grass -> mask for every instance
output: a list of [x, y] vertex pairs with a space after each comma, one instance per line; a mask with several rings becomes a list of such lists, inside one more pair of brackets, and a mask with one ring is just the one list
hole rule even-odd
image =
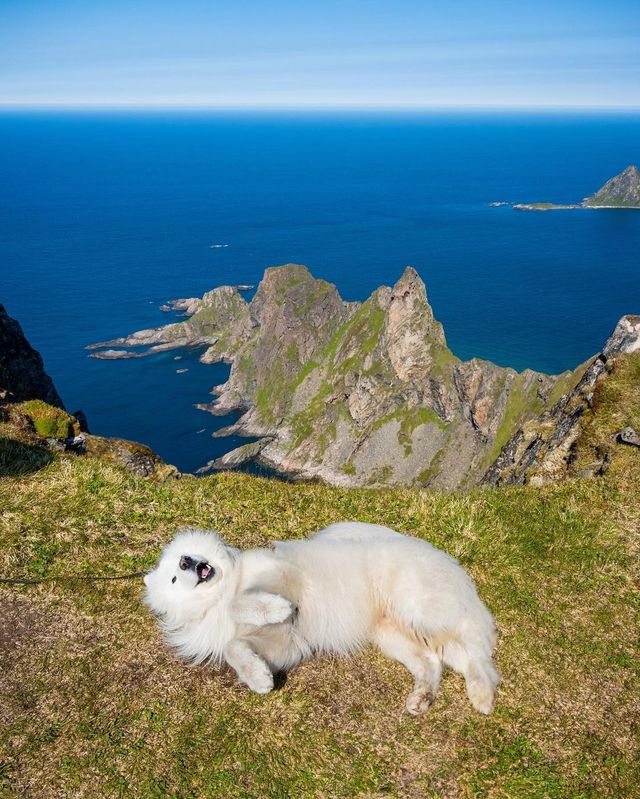
[[537, 387], [533, 383], [526, 392], [523, 387], [524, 381], [523, 375], [519, 374], [514, 377], [514, 383], [509, 394], [503, 416], [499, 427], [497, 431], [494, 443], [491, 449], [484, 458], [483, 465], [486, 470], [496, 459], [507, 442], [518, 429], [520, 424], [526, 416], [535, 416], [543, 410], [543, 405], [537, 394]]
[[[433, 710], [419, 720], [401, 714], [412, 681], [403, 668], [371, 650], [346, 662], [323, 657], [294, 670], [281, 689], [266, 697], [252, 695], [229, 673], [183, 666], [164, 646], [154, 623], [141, 604], [142, 583], [51, 583], [29, 587], [0, 586], [0, 796], [42, 799], [57, 797], [255, 797], [261, 799], [357, 797], [493, 797], [497, 799], [616, 799], [640, 795], [636, 722], [639, 707], [636, 602], [637, 533], [640, 526], [640, 450], [615, 445], [606, 477], [535, 487], [476, 490], [467, 494], [440, 494], [412, 489], [346, 490], [313, 483], [295, 485], [238, 474], [156, 483], [134, 478], [121, 469], [90, 458], [61, 455], [17, 469], [26, 440], [0, 425], [7, 477], [0, 479], [0, 574], [34, 576], [92, 573], [111, 574], [149, 568], [178, 525], [196, 524], [217, 529], [234, 545], [251, 548], [280, 538], [298, 538], [341, 518], [383, 523], [433, 542], [461, 560], [496, 617], [500, 633], [497, 661], [504, 677], [494, 714], [486, 718], [472, 711], [459, 676], [448, 672]], [[636, 416], [616, 416], [611, 403], [625, 404], [625, 386], [637, 386], [633, 363], [623, 369], [598, 401], [603, 414], [588, 428], [594, 442], [610, 438], [610, 428]]]
[[24, 414], [32, 423], [36, 433], [43, 438], [66, 439], [73, 431], [74, 418], [61, 409], [52, 406], [40, 400], [30, 400], [19, 404], [16, 408], [18, 412]]

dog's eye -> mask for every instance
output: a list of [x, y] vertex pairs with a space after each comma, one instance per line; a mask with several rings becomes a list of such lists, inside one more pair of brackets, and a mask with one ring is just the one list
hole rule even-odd
[[176, 581], [177, 577], [175, 576], [174, 576], [171, 581], [173, 585]]

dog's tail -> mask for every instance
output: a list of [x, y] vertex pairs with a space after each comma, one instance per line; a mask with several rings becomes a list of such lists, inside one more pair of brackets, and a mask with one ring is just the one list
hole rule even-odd
[[495, 645], [496, 636], [493, 619], [490, 619], [490, 628], [480, 630], [476, 628], [463, 630], [461, 636], [456, 639], [451, 638], [443, 645], [443, 660], [445, 664], [463, 675], [465, 679], [468, 697], [475, 709], [484, 714], [488, 714], [492, 711], [495, 700], [495, 692], [500, 680], [500, 676], [492, 661], [492, 652]]

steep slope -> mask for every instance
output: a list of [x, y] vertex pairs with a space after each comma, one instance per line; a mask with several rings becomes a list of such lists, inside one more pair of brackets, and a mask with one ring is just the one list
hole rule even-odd
[[36, 471], [51, 460], [53, 452], [65, 451], [110, 463], [122, 465], [133, 475], [163, 480], [179, 476], [177, 468], [164, 463], [149, 447], [127, 440], [89, 435], [86, 417], [82, 411], [75, 411], [73, 415], [67, 413], [52, 380], [45, 372], [42, 357], [28, 342], [18, 322], [10, 317], [0, 304], [0, 479], [14, 474], [26, 474]]
[[[538, 417], [530, 419], [513, 435], [485, 476], [484, 482], [495, 484], [521, 484], [529, 482], [536, 484], [559, 480], [578, 475], [587, 476], [605, 473], [619, 433], [626, 427], [634, 423], [639, 430], [640, 394], [640, 316], [625, 316], [618, 323], [601, 353], [589, 364], [573, 390], [567, 393], [550, 409]], [[594, 419], [598, 405], [611, 389], [609, 376], [615, 372], [628, 375], [627, 399], [611, 403], [618, 406], [612, 410], [610, 428], [606, 436], [600, 435], [595, 444], [592, 436]], [[601, 408], [599, 423], [605, 413]]]
[[583, 201], [583, 205], [587, 207], [631, 207], [640, 208], [640, 173], [635, 165], [630, 165], [623, 171], [606, 182], [602, 188]]
[[51, 379], [45, 372], [42, 358], [38, 352], [32, 348], [25, 336], [19, 323], [8, 315], [4, 307], [0, 304], [0, 399], [5, 398], [13, 401], [42, 400], [50, 405], [62, 408], [63, 403]]
[[[293, 476], [320, 478], [338, 485], [418, 484], [448, 489], [471, 485], [479, 480], [521, 422], [557, 401], [557, 391], [566, 387], [570, 374], [554, 377], [527, 370], [521, 374], [479, 359], [462, 362], [448, 349], [441, 324], [434, 318], [423, 283], [413, 268], [408, 268], [393, 288], [379, 287], [364, 304], [343, 302], [334, 285], [313, 278], [305, 267], [292, 264], [267, 270], [253, 300], [248, 305], [232, 288], [218, 289], [203, 297], [208, 317], [203, 319], [203, 306], [187, 321], [117, 339], [93, 347], [151, 345], [151, 351], [190, 344], [208, 344], [203, 361], [227, 360], [233, 364], [228, 382], [214, 390], [218, 398], [205, 409], [220, 415], [239, 408], [246, 411], [237, 424], [225, 431], [265, 438], [257, 448], [254, 443], [231, 454], [218, 465], [238, 464], [246, 455]], [[108, 357], [126, 357], [127, 352], [117, 351]]]

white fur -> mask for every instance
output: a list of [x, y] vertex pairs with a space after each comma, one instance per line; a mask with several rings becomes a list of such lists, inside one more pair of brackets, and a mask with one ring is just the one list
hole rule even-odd
[[[478, 596], [474, 584], [455, 559], [426, 542], [376, 525], [343, 521], [325, 529], [306, 540], [275, 543], [273, 549], [256, 549], [243, 552], [228, 546], [214, 533], [196, 529], [181, 530], [164, 550], [154, 571], [145, 576], [145, 602], [158, 617], [168, 642], [189, 662], [226, 662], [237, 672], [239, 679], [260, 694], [273, 689], [273, 673], [289, 669], [316, 653], [349, 654], [371, 643], [407, 667], [416, 680], [405, 707], [413, 715], [426, 711], [437, 693], [444, 664], [465, 676], [468, 698], [479, 712], [490, 713], [499, 677], [491, 658], [496, 639], [494, 619]], [[216, 570], [210, 581], [198, 584], [196, 573], [181, 571], [178, 565], [182, 555], [209, 562]]]

